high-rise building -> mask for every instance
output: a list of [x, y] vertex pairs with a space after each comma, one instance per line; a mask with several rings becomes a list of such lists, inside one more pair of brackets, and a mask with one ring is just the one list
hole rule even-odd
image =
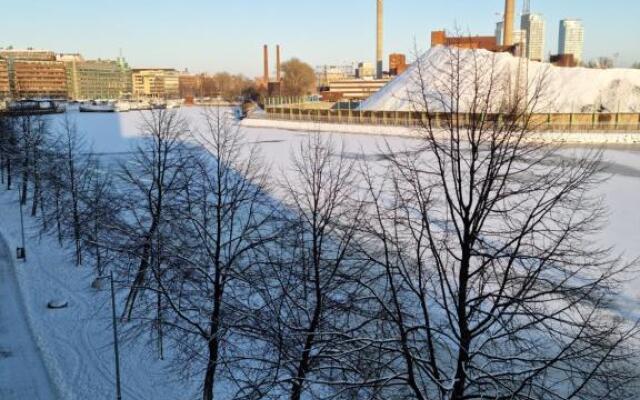
[[122, 57], [115, 60], [85, 60], [79, 55], [65, 55], [59, 56], [58, 60], [65, 62], [67, 77], [67, 84], [70, 98], [75, 99], [117, 99], [131, 95], [132, 88], [131, 77], [131, 70], [126, 62]]
[[500, 21], [496, 23], [495, 37], [497, 46], [503, 46], [504, 23], [505, 22], [501, 21]]
[[559, 55], [566, 55], [570, 54], [573, 55], [575, 62], [579, 64], [581, 63], [583, 55], [584, 41], [584, 29], [582, 21], [578, 19], [565, 19], [560, 21], [559, 44], [559, 49], [558, 51]]
[[523, 32], [526, 43], [523, 49], [523, 55], [530, 60], [535, 61], [543, 61], [545, 49], [545, 20], [541, 14], [531, 13], [524, 13], [521, 18], [521, 29]]
[[159, 68], [151, 68], [149, 69], [136, 69], [132, 70], [133, 97], [142, 98], [155, 98], [170, 99], [179, 97], [179, 73], [175, 69]]

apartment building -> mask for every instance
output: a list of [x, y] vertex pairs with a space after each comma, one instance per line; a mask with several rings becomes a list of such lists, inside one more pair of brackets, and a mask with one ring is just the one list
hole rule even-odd
[[149, 69], [132, 69], [132, 93], [135, 98], [160, 98], [165, 99], [178, 98], [180, 93], [179, 72], [174, 69], [160, 68], [153, 68]]

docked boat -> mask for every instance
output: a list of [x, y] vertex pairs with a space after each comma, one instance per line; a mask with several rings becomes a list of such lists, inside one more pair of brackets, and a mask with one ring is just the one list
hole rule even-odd
[[166, 104], [166, 108], [174, 109], [176, 108], [180, 108], [182, 105], [182, 100], [168, 100]]
[[43, 114], [64, 113], [66, 109], [64, 103], [46, 99], [27, 99], [23, 100], [10, 101], [7, 106], [7, 111], [11, 113], [20, 114]]
[[110, 112], [116, 112], [115, 104], [113, 102], [98, 100], [93, 100], [88, 102], [83, 102], [79, 107], [79, 112], [103, 112], [101, 113]]
[[134, 101], [130, 101], [130, 109], [131, 111], [150, 110], [152, 107], [150, 103], [146, 101], [138, 100]]

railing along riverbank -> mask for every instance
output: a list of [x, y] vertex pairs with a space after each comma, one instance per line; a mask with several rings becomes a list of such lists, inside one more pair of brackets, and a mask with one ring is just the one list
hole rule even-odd
[[[305, 106], [300, 104], [266, 106], [264, 114], [254, 117], [275, 120], [326, 123], [393, 126], [402, 126], [409, 127], [420, 126], [429, 120], [435, 128], [445, 128], [450, 125], [452, 115], [448, 113], [433, 113], [405, 111], [365, 111], [353, 109], [325, 109]], [[530, 127], [541, 132], [640, 132], [640, 113], [537, 113], [530, 115]], [[486, 122], [500, 123], [505, 116], [498, 114], [475, 115], [467, 113], [456, 114], [456, 121], [462, 126], [467, 126], [482, 119]]]

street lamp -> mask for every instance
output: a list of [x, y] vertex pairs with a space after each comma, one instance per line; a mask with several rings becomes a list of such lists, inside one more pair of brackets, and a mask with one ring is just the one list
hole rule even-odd
[[109, 275], [101, 276], [96, 279], [100, 280], [105, 279], [110, 279], [111, 300], [112, 310], [112, 321], [113, 333], [114, 347], [115, 365], [116, 387], [116, 400], [121, 400], [122, 398], [121, 392], [120, 375], [120, 366], [119, 355], [118, 340], [117, 325], [116, 308], [115, 295], [113, 274], [112, 270]]
[[21, 232], [21, 247], [18, 247], [16, 251], [16, 257], [18, 260], [22, 260], [26, 262], [26, 251], [24, 226], [23, 207], [22, 198], [19, 190], [18, 192], [20, 212]]

